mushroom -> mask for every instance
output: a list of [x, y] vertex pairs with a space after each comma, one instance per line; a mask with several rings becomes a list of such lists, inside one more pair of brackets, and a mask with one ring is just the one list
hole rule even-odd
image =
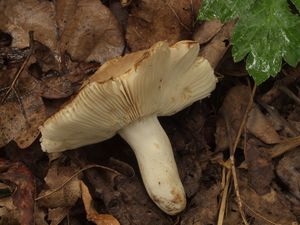
[[132, 148], [137, 159], [143, 181], [148, 194], [158, 207], [166, 213], [172, 215], [177, 214], [185, 208], [186, 204], [185, 193], [178, 172], [170, 142], [164, 130], [157, 119], [158, 116], [169, 116], [181, 110], [196, 101], [208, 96], [215, 87], [217, 80], [208, 61], [202, 57], [198, 57], [199, 43], [192, 41], [181, 41], [170, 47], [166, 42], [158, 42], [149, 49], [136, 52], [109, 61], [104, 64], [88, 79], [74, 99], [46, 121], [40, 128], [41, 134], [41, 144], [43, 151], [50, 153], [73, 149], [86, 145], [96, 143], [110, 138], [118, 133]]

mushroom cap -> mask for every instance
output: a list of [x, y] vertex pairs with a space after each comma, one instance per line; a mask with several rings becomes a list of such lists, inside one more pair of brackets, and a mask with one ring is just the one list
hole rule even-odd
[[108, 139], [115, 135], [118, 131], [133, 122], [146, 116], [153, 115], [162, 116], [171, 115], [190, 105], [194, 102], [208, 96], [215, 87], [217, 80], [208, 61], [202, 57], [198, 57], [199, 47], [199, 43], [192, 41], [181, 41], [170, 47], [166, 42], [159, 42], [155, 44], [149, 49], [132, 53], [109, 61], [102, 65], [88, 80], [82, 87], [77, 96], [59, 111], [48, 119], [40, 128], [41, 134], [41, 145], [43, 150], [47, 152], [57, 152], [76, 148]]

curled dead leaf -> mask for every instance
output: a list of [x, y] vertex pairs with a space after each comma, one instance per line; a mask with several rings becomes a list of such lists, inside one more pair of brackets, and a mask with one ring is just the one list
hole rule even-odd
[[94, 60], [102, 63], [108, 59], [119, 55], [123, 52], [124, 46], [124, 42], [121, 29], [116, 19], [110, 11], [100, 1], [94, 0], [59, 0], [54, 2], [43, 0], [32, 0], [20, 1], [14, 0], [10, 1], [0, 0], [0, 29], [9, 33], [14, 37], [12, 47], [24, 48], [29, 45], [28, 31], [33, 31], [35, 39], [48, 47], [55, 52], [59, 62], [66, 50], [73, 59], [81, 61], [89, 61]]
[[117, 219], [115, 219], [112, 215], [106, 214], [100, 214], [96, 211], [94, 207], [93, 208], [92, 198], [90, 194], [87, 186], [81, 180], [80, 184], [82, 193], [82, 198], [87, 216], [87, 219], [92, 222], [93, 222], [97, 225], [120, 225], [120, 224]]
[[45, 181], [46, 188], [39, 194], [39, 198], [38, 202], [40, 206], [43, 206], [48, 208], [69, 207], [74, 206], [76, 202], [80, 197], [81, 195], [79, 175], [75, 177], [66, 183], [77, 171], [76, 167], [72, 166], [59, 166], [56, 160], [49, 169], [48, 173], [44, 179]]
[[279, 135], [271, 123], [260, 110], [256, 104], [253, 104], [253, 106], [251, 110], [248, 115], [248, 118], [246, 126], [249, 131], [258, 138], [264, 142], [268, 144], [275, 144], [280, 142], [281, 140]]
[[206, 21], [199, 26], [196, 30], [193, 36], [193, 39], [201, 44], [203, 44], [209, 41], [210, 40], [219, 32], [223, 25], [220, 21], [216, 20], [211, 20], [213, 21]]

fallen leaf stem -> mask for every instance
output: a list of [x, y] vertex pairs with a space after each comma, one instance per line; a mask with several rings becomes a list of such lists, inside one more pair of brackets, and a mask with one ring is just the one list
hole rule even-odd
[[5, 102], [7, 98], [13, 89], [14, 90], [15, 90], [15, 86], [21, 74], [28, 62], [33, 52], [33, 48], [34, 44], [33, 41], [34, 43], [33, 31], [29, 31], [29, 38], [30, 40], [29, 51], [24, 61], [21, 66], [16, 73], [12, 82], [7, 89], [7, 90], [4, 95], [1, 101], [1, 104], [5, 103]]
[[44, 195], [40, 196], [36, 198], [35, 197], [35, 201], [37, 201], [47, 197], [55, 193], [60, 190], [69, 182], [74, 178], [80, 174], [82, 172], [89, 169], [94, 168], [100, 168], [109, 171], [118, 175], [122, 175], [119, 172], [108, 167], [99, 165], [90, 165], [81, 169], [76, 172], [69, 178], [65, 181], [59, 186], [56, 188], [55, 188], [50, 192]]

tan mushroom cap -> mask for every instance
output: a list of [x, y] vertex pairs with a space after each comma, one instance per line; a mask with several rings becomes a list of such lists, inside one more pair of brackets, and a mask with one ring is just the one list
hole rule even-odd
[[171, 115], [181, 110], [196, 101], [208, 96], [215, 87], [217, 80], [214, 75], [212, 68], [206, 59], [197, 56], [199, 51], [199, 43], [191, 41], [181, 41], [170, 47], [166, 42], [158, 42], [149, 49], [132, 53], [109, 61], [102, 65], [94, 75], [85, 83], [76, 97], [62, 109], [47, 120], [40, 128], [42, 135], [41, 141], [42, 149], [47, 152], [57, 152], [76, 148], [108, 139], [115, 135], [120, 130], [138, 119], [154, 114], [158, 116]]

